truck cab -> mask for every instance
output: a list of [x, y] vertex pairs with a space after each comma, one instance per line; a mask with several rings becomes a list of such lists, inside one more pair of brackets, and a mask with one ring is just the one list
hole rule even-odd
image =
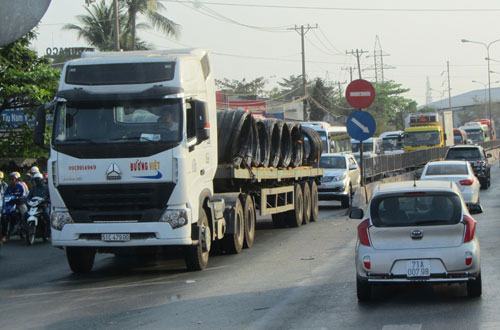
[[50, 193], [52, 205], [52, 245], [66, 248], [70, 266], [75, 270], [86, 268], [90, 255], [98, 249], [111, 251], [113, 247], [156, 246], [180, 245], [191, 246], [198, 242], [200, 229], [198, 225], [199, 213], [213, 192], [213, 178], [217, 169], [217, 145], [215, 88], [206, 50], [182, 50], [168, 53], [160, 51], [115, 53], [92, 53], [66, 63], [62, 71], [54, 109], [54, 123], [48, 164]]
[[409, 119], [409, 126], [404, 131], [404, 148], [405, 152], [408, 152], [443, 147], [446, 145], [446, 138], [442, 122], [440, 120], [438, 113], [424, 113], [420, 114], [410, 114]]

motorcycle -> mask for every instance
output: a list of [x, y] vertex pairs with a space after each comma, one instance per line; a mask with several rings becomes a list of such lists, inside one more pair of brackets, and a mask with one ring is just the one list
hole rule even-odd
[[18, 202], [19, 198], [17, 196], [8, 194], [4, 196], [1, 215], [3, 224], [4, 222], [7, 226], [7, 238], [11, 238], [9, 236], [18, 234], [22, 237], [22, 233], [20, 219], [20, 214], [18, 208]]
[[33, 245], [36, 238], [42, 238], [45, 243], [48, 239], [49, 233], [49, 228], [47, 216], [45, 212], [45, 206], [46, 202], [44, 198], [40, 197], [32, 197], [27, 203], [29, 208], [26, 215], [26, 220], [24, 224], [24, 234], [27, 246]]

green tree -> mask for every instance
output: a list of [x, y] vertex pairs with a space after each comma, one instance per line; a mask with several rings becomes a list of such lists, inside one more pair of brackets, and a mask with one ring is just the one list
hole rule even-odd
[[239, 95], [243, 98], [250, 99], [254, 99], [259, 96], [263, 95], [266, 82], [265, 77], [259, 77], [248, 82], [245, 78], [241, 80], [232, 80], [225, 78], [221, 80], [216, 80], [216, 86], [229, 94], [235, 95]]
[[327, 85], [327, 82], [320, 78], [316, 78], [310, 92], [310, 120], [315, 121], [322, 121], [327, 113], [333, 114], [334, 96], [334, 88]]
[[[113, 4], [107, 5], [105, 0], [101, 1], [85, 8], [86, 14], [78, 15], [77, 18], [79, 25], [75, 24], [67, 24], [63, 26], [63, 29], [77, 32], [77, 37], [85, 40], [86, 42], [102, 51], [110, 51], [115, 49], [115, 40], [114, 42], [115, 29], [114, 24], [115, 20]], [[124, 50], [141, 49], [149, 49], [150, 47], [147, 43], [135, 37], [130, 33], [128, 24], [129, 19], [122, 5], [119, 12], [120, 42], [120, 48]], [[135, 28], [151, 28], [146, 24], [138, 24]]]
[[[35, 51], [29, 48], [30, 42], [37, 36], [33, 31], [18, 40], [0, 49], [0, 112], [14, 108], [21, 109], [30, 117], [36, 107], [51, 100], [56, 92], [59, 76], [59, 71], [51, 67], [47, 59], [38, 57]], [[46, 153], [32, 144], [32, 130], [25, 124], [14, 129], [2, 121], [0, 129], [4, 134], [0, 141], [0, 157], [37, 157]]]
[[165, 11], [166, 9], [165, 5], [158, 0], [119, 0], [123, 3], [127, 10], [128, 30], [130, 32], [132, 41], [131, 48], [132, 50], [136, 49], [136, 30], [138, 26], [136, 23], [138, 14], [143, 15], [153, 28], [158, 30], [168, 36], [178, 36], [180, 30], [180, 26], [170, 19], [160, 13], [161, 11]]
[[287, 78], [282, 78], [282, 81], [278, 82], [279, 89], [273, 91], [271, 95], [272, 98], [279, 98], [285, 101], [291, 101], [297, 98], [304, 96], [303, 83], [302, 78], [303, 77], [299, 76], [292, 75]]

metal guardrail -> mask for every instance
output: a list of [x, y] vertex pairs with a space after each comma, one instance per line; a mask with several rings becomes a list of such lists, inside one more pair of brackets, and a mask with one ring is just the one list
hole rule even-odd
[[[444, 147], [440, 148], [435, 148], [427, 150], [423, 150], [393, 155], [381, 155], [377, 157], [364, 159], [363, 165], [364, 165], [365, 180], [371, 182], [383, 177], [404, 172], [410, 171], [423, 166], [430, 161], [439, 160], [444, 158], [449, 147]], [[500, 148], [500, 140], [493, 141], [489, 141], [481, 144], [485, 150]]]

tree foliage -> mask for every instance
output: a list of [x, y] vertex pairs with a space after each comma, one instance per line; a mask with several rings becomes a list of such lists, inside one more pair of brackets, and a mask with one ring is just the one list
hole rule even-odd
[[258, 78], [248, 81], [245, 78], [241, 80], [232, 80], [225, 78], [221, 80], [216, 80], [217, 87], [231, 94], [241, 96], [242, 98], [246, 98], [250, 99], [262, 95], [265, 89], [266, 81], [264, 77], [258, 77]]
[[[35, 51], [29, 49], [29, 44], [37, 36], [33, 31], [18, 40], [0, 49], [0, 112], [9, 109], [17, 108], [22, 110], [30, 116], [36, 107], [51, 100], [56, 92], [60, 72], [50, 66], [47, 59], [38, 57]], [[0, 129], [3, 133], [0, 143], [0, 156], [21, 157], [37, 157], [45, 152], [33, 146], [32, 141], [32, 131], [26, 124], [14, 129], [2, 121]]]

